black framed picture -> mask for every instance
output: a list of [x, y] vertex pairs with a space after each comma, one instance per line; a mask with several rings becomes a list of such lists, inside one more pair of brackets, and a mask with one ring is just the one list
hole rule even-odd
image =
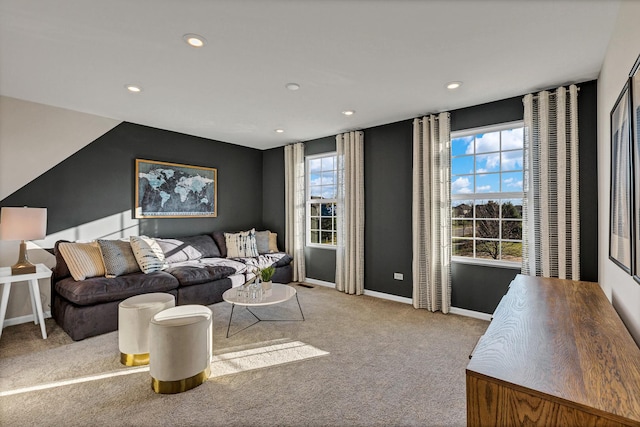
[[135, 184], [135, 218], [142, 218], [217, 217], [217, 169], [212, 168], [138, 159], [136, 159]]
[[627, 81], [610, 114], [611, 132], [611, 182], [609, 255], [610, 259], [628, 273], [632, 273], [633, 254], [632, 243], [633, 233], [632, 200], [633, 190], [632, 167], [631, 127], [630, 106], [630, 83]]

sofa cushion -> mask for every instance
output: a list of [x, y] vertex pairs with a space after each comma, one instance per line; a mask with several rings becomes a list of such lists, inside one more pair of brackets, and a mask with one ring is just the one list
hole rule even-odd
[[221, 257], [220, 252], [212, 237], [208, 235], [198, 235], [194, 236], [166, 239], [168, 238], [155, 238], [164, 253], [166, 262], [173, 263], [201, 259], [199, 258]]
[[70, 243], [64, 242], [59, 244], [59, 249], [68, 267], [71, 274], [75, 280], [83, 280], [87, 278], [106, 275], [104, 265], [98, 244], [94, 242], [90, 243]]
[[60, 240], [55, 243], [54, 248], [54, 255], [56, 260], [56, 264], [52, 270], [55, 280], [60, 280], [67, 277], [71, 277], [71, 274], [59, 248], [60, 243], [69, 243], [69, 241], [64, 240]]
[[227, 257], [227, 249], [226, 244], [225, 233], [222, 231], [215, 231], [212, 233], [212, 237], [218, 247], [220, 253], [220, 257], [225, 258]]
[[177, 288], [179, 284], [177, 279], [170, 274], [161, 271], [146, 274], [139, 272], [113, 278], [97, 277], [76, 281], [70, 277], [57, 282], [55, 286], [55, 291], [64, 298], [77, 305], [89, 305], [122, 300], [135, 295], [153, 292], [163, 292]]
[[150, 273], [155, 271], [159, 271], [167, 267], [168, 265], [165, 261], [164, 253], [154, 239], [144, 236], [130, 236], [130, 242], [133, 252], [142, 272], [146, 273]]
[[122, 275], [141, 271], [133, 252], [129, 241], [115, 240], [97, 240], [104, 263], [105, 273], [105, 277], [110, 278], [116, 277]]
[[227, 256], [231, 258], [240, 257], [253, 257], [259, 255], [256, 246], [255, 233], [255, 229], [250, 229], [252, 230], [236, 233], [225, 233], [225, 238], [227, 250]]
[[226, 278], [236, 273], [236, 269], [228, 266], [216, 266], [201, 265], [197, 266], [187, 266], [171, 267], [165, 270], [177, 279], [182, 287], [210, 282]]

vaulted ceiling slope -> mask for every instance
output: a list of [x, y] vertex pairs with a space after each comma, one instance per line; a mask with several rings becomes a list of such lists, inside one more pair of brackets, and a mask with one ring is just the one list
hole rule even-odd
[[[262, 149], [331, 135], [347, 130], [364, 128], [430, 113], [475, 105], [555, 86], [597, 78], [617, 15], [620, 1], [574, 0], [452, 0], [442, 1], [394, 0], [106, 0], [0, 0], [0, 91], [1, 95]], [[186, 33], [196, 33], [207, 39], [204, 48], [192, 48], [182, 39]], [[463, 85], [453, 92], [444, 87], [450, 81], [463, 81]], [[143, 91], [135, 94], [124, 89], [127, 84], [140, 85]], [[300, 90], [287, 90], [286, 83], [299, 83]], [[340, 113], [346, 110], [356, 110], [351, 117]]]

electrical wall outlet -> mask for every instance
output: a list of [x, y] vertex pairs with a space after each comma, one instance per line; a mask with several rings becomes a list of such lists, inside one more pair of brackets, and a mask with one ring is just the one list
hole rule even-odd
[[394, 279], [397, 280], [403, 280], [403, 274], [401, 273], [396, 273], [398, 272], [394, 273]]

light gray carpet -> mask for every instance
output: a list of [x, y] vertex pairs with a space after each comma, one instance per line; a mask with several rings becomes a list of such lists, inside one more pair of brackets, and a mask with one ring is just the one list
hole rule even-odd
[[[5, 328], [0, 341], [0, 425], [15, 426], [117, 426], [431, 426], [462, 426], [466, 424], [465, 371], [469, 354], [488, 325], [486, 321], [413, 309], [410, 305], [364, 296], [349, 296], [328, 288], [295, 286], [307, 321], [262, 322], [243, 330], [254, 318], [242, 308], [236, 308], [231, 333], [238, 332], [227, 339], [225, 335], [231, 307], [225, 303], [212, 305], [214, 316], [214, 354], [212, 378], [192, 391], [174, 395], [157, 395], [151, 390], [149, 373], [143, 369], [120, 366], [116, 332], [74, 343], [50, 318], [46, 322], [49, 339], [43, 340], [36, 325], [29, 323]], [[280, 305], [254, 310], [266, 318], [298, 319], [300, 314], [294, 299]], [[29, 391], [24, 388], [43, 384], [44, 389]], [[83, 381], [69, 385], [63, 381], [78, 378]]]

